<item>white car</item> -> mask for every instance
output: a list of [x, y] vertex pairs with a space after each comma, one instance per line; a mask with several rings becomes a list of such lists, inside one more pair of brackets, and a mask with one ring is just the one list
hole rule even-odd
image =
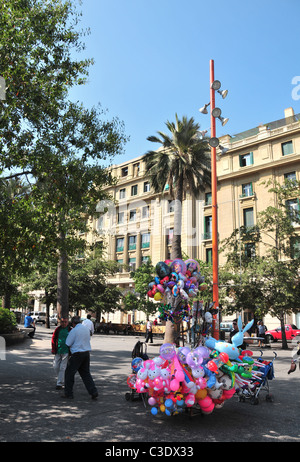
[[56, 326], [58, 325], [58, 321], [57, 314], [53, 314], [50, 318], [50, 325], [53, 324]]
[[45, 324], [46, 322], [46, 312], [38, 311], [39, 312], [35, 312], [31, 313], [31, 316], [35, 322], [36, 323], [41, 323]]

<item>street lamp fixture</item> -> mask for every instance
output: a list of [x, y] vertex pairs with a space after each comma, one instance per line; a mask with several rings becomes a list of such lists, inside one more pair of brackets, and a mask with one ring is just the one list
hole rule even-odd
[[211, 147], [215, 148], [219, 146], [219, 139], [217, 137], [214, 137], [210, 138], [208, 142]]
[[201, 108], [200, 107], [199, 111], [204, 114], [208, 114], [207, 108], [210, 104], [210, 102], [206, 104]]

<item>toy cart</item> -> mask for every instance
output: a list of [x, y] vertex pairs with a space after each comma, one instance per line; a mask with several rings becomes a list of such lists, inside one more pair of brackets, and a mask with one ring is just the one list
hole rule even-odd
[[263, 353], [261, 350], [261, 356], [254, 363], [252, 374], [252, 379], [248, 380], [244, 380], [238, 391], [238, 397], [240, 402], [245, 402], [248, 398], [250, 401], [250, 403], [255, 405], [259, 403], [259, 395], [261, 391], [266, 391], [266, 400], [269, 402], [273, 402], [274, 398], [270, 391], [269, 383], [274, 377], [274, 362], [277, 356], [276, 352], [273, 352], [274, 356], [273, 361], [266, 361], [262, 359]]
[[130, 374], [127, 380], [128, 385], [131, 389], [131, 391], [125, 393], [125, 399], [128, 401], [142, 400], [144, 406], [146, 409], [146, 400], [145, 393], [139, 393], [135, 390], [135, 386], [136, 376], [139, 366], [138, 361], [134, 362], [135, 358], [137, 361], [138, 359], [145, 360], [149, 359], [147, 352], [147, 346], [145, 342], [138, 341], [135, 345], [132, 351], [132, 359], [133, 357], [132, 366], [132, 374]]

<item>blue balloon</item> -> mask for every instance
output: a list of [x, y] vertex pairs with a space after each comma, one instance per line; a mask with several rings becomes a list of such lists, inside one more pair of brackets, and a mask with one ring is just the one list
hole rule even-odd
[[173, 406], [173, 402], [172, 399], [167, 399], [165, 402], [165, 406], [166, 408], [170, 408]]
[[152, 415], [157, 415], [158, 411], [156, 407], [152, 407], [151, 410]]

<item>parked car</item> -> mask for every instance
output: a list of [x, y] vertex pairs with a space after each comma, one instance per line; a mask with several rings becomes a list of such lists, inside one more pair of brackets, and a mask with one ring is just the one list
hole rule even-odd
[[230, 332], [232, 329], [232, 322], [221, 322], [220, 325], [220, 331], [226, 332]]
[[58, 321], [57, 314], [53, 314], [50, 318], [50, 325], [52, 324], [56, 326], [58, 325]]
[[[278, 327], [278, 328], [271, 330], [266, 331], [265, 335], [266, 343], [275, 342], [279, 340], [282, 340], [282, 336], [281, 327]], [[298, 335], [300, 336], [300, 329], [299, 329], [293, 324], [291, 325], [285, 325], [285, 329], [286, 337], [287, 340], [291, 340]]]
[[32, 318], [34, 319], [35, 323], [41, 323], [45, 324], [46, 322], [46, 313], [41, 311], [37, 311], [39, 312], [33, 312], [31, 315]]

